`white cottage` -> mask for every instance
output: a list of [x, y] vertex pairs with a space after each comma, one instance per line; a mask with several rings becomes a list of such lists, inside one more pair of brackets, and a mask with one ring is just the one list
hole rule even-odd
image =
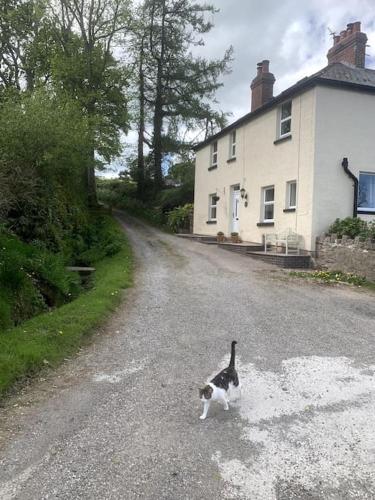
[[365, 68], [366, 34], [361, 32], [361, 22], [347, 24], [347, 29], [334, 38], [334, 44], [328, 53], [328, 65], [317, 73], [300, 81], [277, 96], [273, 97], [274, 76], [269, 71], [269, 61], [259, 62], [256, 76], [251, 85], [252, 95], [250, 112], [198, 146], [196, 150], [195, 202], [194, 207], [194, 234], [214, 235], [221, 230], [226, 235], [237, 231], [243, 241], [261, 242], [265, 233], [278, 233], [289, 229], [301, 236], [303, 249], [314, 252], [316, 239], [335, 219], [355, 215], [368, 219], [375, 218], [375, 70]]

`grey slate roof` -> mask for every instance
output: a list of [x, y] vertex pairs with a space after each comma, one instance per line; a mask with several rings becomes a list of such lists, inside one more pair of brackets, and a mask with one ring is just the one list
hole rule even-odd
[[333, 63], [314, 74], [301, 80], [281, 93], [259, 108], [245, 115], [195, 147], [196, 151], [235, 128], [250, 121], [254, 118], [294, 95], [314, 86], [319, 84], [328, 85], [336, 87], [351, 88], [360, 91], [375, 92], [375, 69], [359, 68], [343, 63]]
[[346, 82], [355, 84], [375, 87], [375, 70], [371, 69], [354, 67], [346, 64], [340, 63], [334, 63], [324, 68], [310, 78], [317, 76], [320, 78], [332, 80], [336, 80], [340, 82]]

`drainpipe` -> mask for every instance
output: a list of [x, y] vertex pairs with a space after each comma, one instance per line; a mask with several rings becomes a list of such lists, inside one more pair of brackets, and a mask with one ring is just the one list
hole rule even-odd
[[349, 170], [348, 165], [348, 158], [344, 157], [342, 162], [342, 166], [346, 174], [353, 180], [354, 184], [353, 208], [353, 218], [357, 218], [357, 208], [358, 188], [358, 180], [356, 176]]

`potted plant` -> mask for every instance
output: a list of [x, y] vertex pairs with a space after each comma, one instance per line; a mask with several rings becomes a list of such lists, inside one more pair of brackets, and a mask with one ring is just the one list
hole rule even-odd
[[220, 230], [217, 234], [217, 242], [224, 242], [225, 240], [225, 236], [223, 232], [221, 231]]
[[238, 232], [232, 232], [231, 235], [231, 239], [232, 243], [240, 243], [241, 241], [241, 240], [239, 236]]

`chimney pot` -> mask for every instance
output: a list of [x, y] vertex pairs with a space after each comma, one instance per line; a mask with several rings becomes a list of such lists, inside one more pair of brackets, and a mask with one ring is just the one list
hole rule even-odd
[[261, 64], [262, 64], [262, 73], [269, 73], [269, 60], [263, 60]]
[[335, 35], [333, 38], [333, 45], [329, 50], [327, 56], [329, 65], [337, 62], [346, 63], [361, 68], [365, 68], [365, 57], [367, 38], [366, 34], [361, 31], [361, 22], [347, 23], [347, 29], [340, 32], [340, 35]]

